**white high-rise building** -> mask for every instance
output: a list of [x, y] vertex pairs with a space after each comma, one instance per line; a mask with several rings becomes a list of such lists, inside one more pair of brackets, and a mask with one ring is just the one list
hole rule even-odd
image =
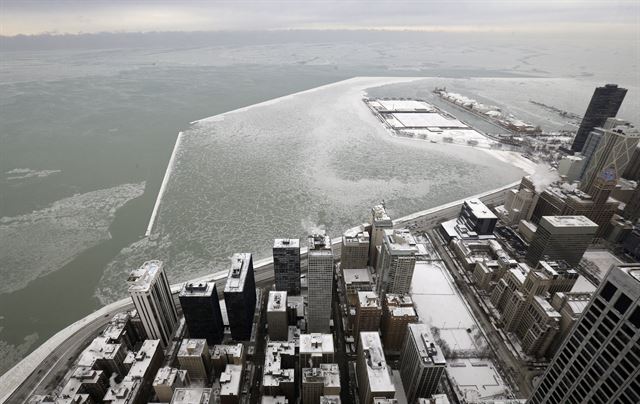
[[384, 235], [384, 229], [393, 229], [393, 223], [390, 217], [388, 215], [384, 203], [374, 206], [371, 210], [371, 231], [369, 253], [369, 266], [376, 266], [378, 259], [377, 247], [381, 246]]
[[438, 385], [441, 377], [444, 373], [446, 365], [445, 359], [439, 347], [437, 346], [428, 326], [424, 324], [418, 323], [408, 325], [408, 330], [400, 358], [400, 374], [405, 390], [408, 402], [415, 403], [419, 397], [429, 397], [437, 391]]
[[334, 258], [330, 238], [324, 234], [316, 234], [309, 236], [308, 257], [308, 290], [307, 333], [330, 333], [330, 324], [332, 308], [333, 286]]
[[385, 230], [382, 245], [381, 254], [379, 258], [378, 269], [377, 290], [379, 297], [386, 293], [403, 294], [407, 294], [410, 288], [416, 261], [416, 254], [418, 251], [415, 240], [408, 229], [397, 229], [393, 230]]
[[611, 268], [576, 324], [556, 354], [529, 400], [528, 404], [592, 403], [640, 403], [640, 397], [640, 321], [640, 263], [615, 265]]
[[[603, 128], [597, 128], [590, 137], [587, 142], [594, 143], [587, 151], [587, 144], [582, 152], [585, 153], [586, 161], [583, 169], [584, 173], [581, 180], [581, 189], [588, 194], [593, 196], [595, 191], [594, 184], [597, 178], [603, 178], [607, 181], [614, 181], [621, 177], [632, 158], [640, 140], [640, 131], [628, 122], [614, 118], [608, 118]], [[592, 141], [592, 139], [597, 139], [597, 141]]]
[[155, 260], [145, 262], [140, 268], [132, 270], [127, 281], [129, 285], [129, 292], [139, 315], [148, 338], [160, 340], [163, 346], [167, 346], [170, 342], [178, 321], [178, 317], [168, 281], [163, 269], [163, 261]]

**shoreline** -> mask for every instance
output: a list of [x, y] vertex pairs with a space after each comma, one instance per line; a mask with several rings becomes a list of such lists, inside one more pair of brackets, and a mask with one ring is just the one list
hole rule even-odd
[[[0, 377], [0, 389], [5, 395], [0, 398], [0, 402], [5, 403], [20, 386], [55, 349], [93, 322], [102, 319], [111, 320], [110, 314], [116, 311], [121, 311], [132, 305], [130, 298], [125, 298], [104, 306], [85, 317], [80, 319], [56, 333]], [[443, 219], [457, 214], [460, 206], [465, 199], [478, 198], [487, 202], [494, 202], [503, 200], [507, 191], [517, 185], [520, 181], [516, 181], [498, 188], [457, 200], [432, 208], [404, 216], [393, 220], [394, 227], [403, 226], [421, 221], [425, 225], [430, 225]], [[226, 271], [218, 271], [189, 281], [193, 281], [218, 279], [224, 276]], [[272, 263], [272, 258], [265, 258], [254, 262], [254, 272]], [[184, 282], [171, 285], [172, 292], [176, 293], [182, 286]], [[333, 245], [341, 243], [341, 237], [336, 237], [331, 240]], [[301, 256], [307, 249], [301, 248]]]

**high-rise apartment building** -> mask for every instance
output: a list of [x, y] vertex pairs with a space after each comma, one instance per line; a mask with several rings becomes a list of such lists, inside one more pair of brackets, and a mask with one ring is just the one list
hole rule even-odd
[[419, 323], [408, 325], [408, 329], [400, 357], [400, 374], [408, 402], [413, 404], [421, 397], [429, 397], [437, 391], [438, 385], [441, 377], [445, 370], [446, 365], [446, 361], [439, 347], [437, 346], [428, 326], [424, 324]]
[[265, 395], [276, 396], [286, 396], [290, 403], [294, 403], [296, 386], [295, 377], [296, 372], [295, 369], [295, 344], [287, 342], [269, 342], [265, 349], [265, 358], [262, 383]]
[[594, 403], [612, 403], [631, 404], [640, 402], [640, 341], [637, 337], [640, 333], [640, 263], [614, 265], [603, 280], [575, 326], [556, 354], [529, 400], [527, 404]]
[[371, 230], [369, 254], [369, 265], [373, 266], [377, 265], [378, 259], [378, 255], [377, 248], [381, 246], [384, 236], [384, 231], [393, 228], [393, 222], [387, 213], [384, 203], [374, 206], [371, 210]]
[[232, 263], [225, 286], [224, 293], [225, 304], [232, 338], [237, 341], [248, 340], [251, 338], [256, 302], [256, 290], [252, 257], [251, 253], [235, 253], [232, 257]]
[[615, 117], [626, 95], [627, 89], [621, 88], [614, 84], [608, 84], [603, 87], [596, 88], [576, 135], [572, 147], [572, 151], [577, 152], [581, 152], [588, 136], [594, 128], [603, 126], [607, 118]]
[[287, 341], [288, 337], [288, 326], [287, 303], [287, 291], [270, 291], [269, 294], [267, 306], [267, 316], [268, 332], [269, 338], [273, 341]]
[[416, 254], [418, 251], [415, 239], [407, 229], [395, 229], [393, 230], [384, 230], [381, 254], [379, 258], [377, 286], [378, 295], [381, 296], [385, 293], [404, 294], [409, 292], [416, 260]]
[[597, 178], [601, 178], [605, 182], [610, 183], [609, 191], [613, 190], [619, 178], [621, 178], [632, 158], [640, 140], [640, 131], [629, 123], [624, 121], [613, 118], [609, 118], [606, 123], [605, 128], [595, 130], [594, 133], [601, 132], [596, 146], [592, 153], [586, 161], [580, 187], [583, 191], [595, 197], [598, 191], [595, 187], [595, 182]]
[[289, 295], [294, 296], [299, 295], [301, 286], [300, 283], [300, 244], [299, 239], [275, 239], [273, 247], [273, 264], [275, 280], [275, 286], [277, 291], [286, 291]]
[[483, 203], [478, 198], [472, 198], [474, 199], [465, 200], [462, 205], [458, 220], [462, 224], [468, 229], [478, 235], [490, 235], [492, 234], [498, 219], [496, 215]]
[[540, 260], [551, 261], [564, 261], [571, 266], [577, 266], [589, 245], [592, 241], [598, 228], [597, 224], [593, 222], [584, 216], [544, 216], [540, 221], [536, 232], [527, 252], [526, 259], [531, 265], [536, 266]]
[[358, 300], [356, 306], [356, 311], [353, 323], [353, 335], [357, 337], [361, 331], [375, 331], [377, 332], [380, 326], [380, 320], [382, 311], [381, 302], [376, 292], [358, 292]]
[[207, 282], [197, 283], [187, 282], [183, 286], [179, 294], [179, 298], [188, 331], [191, 338], [205, 338], [210, 345], [221, 343], [224, 333], [224, 327], [217, 290], [214, 282]]
[[370, 239], [369, 234], [363, 231], [348, 231], [343, 234], [341, 249], [340, 266], [342, 269], [353, 268], [366, 268], [368, 260]]
[[391, 370], [387, 364], [383, 351], [381, 342], [377, 332], [363, 332], [359, 334], [356, 367], [360, 403], [365, 404], [373, 404], [374, 398], [395, 398], [396, 389], [391, 377]]
[[132, 270], [127, 281], [129, 285], [129, 293], [143, 324], [148, 339], [159, 339], [163, 346], [167, 346], [170, 342], [178, 321], [178, 317], [168, 280], [164, 271], [162, 261], [156, 260], [146, 261], [140, 268]]
[[330, 333], [330, 323], [333, 306], [333, 287], [334, 259], [331, 242], [330, 238], [324, 234], [317, 234], [309, 236], [308, 257], [308, 305], [307, 332], [312, 333]]
[[157, 372], [152, 385], [158, 401], [165, 402], [170, 402], [175, 390], [189, 385], [189, 377], [186, 370], [169, 367], [162, 367]]
[[418, 322], [418, 316], [416, 312], [410, 295], [386, 294], [382, 300], [383, 306], [381, 324], [381, 330], [383, 345], [384, 349], [388, 352], [399, 352], [404, 342], [407, 329], [407, 324]]

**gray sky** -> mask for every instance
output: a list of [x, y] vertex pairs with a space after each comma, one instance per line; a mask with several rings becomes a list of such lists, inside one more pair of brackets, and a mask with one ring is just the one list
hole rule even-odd
[[54, 33], [72, 33], [174, 31], [270, 30], [287, 29], [373, 29], [466, 32], [545, 32], [570, 33], [581, 32], [602, 33], [614, 31], [631, 33], [638, 40], [640, 21], [640, 0], [456, 0], [336, 1], [332, 0], [280, 1], [207, 1], [83, 0], [0, 0], [0, 35]]

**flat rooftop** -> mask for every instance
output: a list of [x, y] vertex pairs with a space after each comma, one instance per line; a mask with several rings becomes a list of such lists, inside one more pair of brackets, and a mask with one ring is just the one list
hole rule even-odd
[[[206, 339], [183, 339], [178, 352], [178, 356], [189, 357], [187, 356], [199, 357], [204, 354], [207, 347]], [[205, 353], [208, 354], [208, 352]]]
[[361, 244], [369, 244], [370, 240], [369, 233], [362, 231], [354, 234], [348, 231], [343, 234], [343, 242], [345, 245], [354, 244], [360, 245]]
[[267, 312], [286, 312], [287, 308], [287, 291], [270, 291], [269, 294], [268, 299]]
[[302, 354], [334, 354], [334, 346], [333, 335], [331, 334], [311, 333], [313, 334], [304, 334], [300, 335], [300, 348], [299, 352]]
[[418, 252], [417, 244], [415, 239], [411, 233], [408, 229], [385, 229], [384, 232], [384, 239], [386, 244], [388, 244], [392, 253], [401, 253], [414, 254]]
[[429, 328], [426, 324], [418, 323], [413, 324], [408, 324], [408, 329], [418, 349], [421, 360], [421, 364], [424, 366], [445, 366], [446, 362], [445, 358], [439, 346], [436, 345], [435, 340]]
[[186, 370], [182, 370], [167, 366], [159, 369], [156, 374], [153, 382], [153, 386], [160, 385], [169, 385], [169, 386], [173, 385], [178, 377], [179, 373], [182, 372], [186, 374]]
[[586, 217], [584, 216], [543, 216], [540, 222], [540, 226], [548, 229], [550, 227], [554, 228], [563, 229], [567, 228], [574, 229], [583, 228], [594, 231], [597, 229], [598, 225]]
[[243, 291], [249, 269], [252, 259], [252, 255], [249, 253], [234, 253], [231, 260], [232, 262], [229, 272], [224, 291], [226, 293], [230, 292], [233, 293]]
[[142, 264], [139, 268], [132, 270], [127, 280], [129, 287], [129, 291], [144, 292], [149, 290], [162, 269], [163, 262], [159, 260], [150, 260]]
[[342, 270], [343, 274], [343, 278], [346, 285], [354, 283], [371, 283], [372, 281], [370, 272], [368, 268], [347, 268]]
[[127, 379], [145, 379], [152, 360], [160, 349], [160, 340], [145, 340], [140, 349], [136, 352], [134, 357], [135, 361], [132, 364], [126, 376]]
[[273, 248], [300, 248], [300, 240], [296, 238], [280, 238], [278, 239], [274, 239], [274, 243]]
[[477, 198], [473, 198], [464, 201], [464, 204], [469, 207], [474, 216], [479, 219], [497, 219], [497, 216], [482, 202]]
[[435, 111], [435, 108], [430, 104], [422, 100], [400, 99], [378, 99], [374, 100], [370, 100], [369, 104], [374, 108], [380, 112], [403, 112], [426, 111]]
[[387, 213], [386, 210], [385, 206], [382, 204], [378, 204], [380, 205], [376, 205], [371, 209], [373, 221], [376, 222], [387, 222], [387, 224], [392, 225], [392, 223], [391, 219]]
[[191, 282], [186, 282], [183, 286], [179, 294], [180, 297], [210, 297], [214, 295], [215, 289], [215, 282], [197, 282], [199, 283]]
[[381, 303], [377, 293], [372, 291], [359, 291], [358, 294], [358, 299], [360, 307], [376, 307], [381, 308]]
[[332, 246], [330, 237], [323, 233], [318, 234], [313, 234], [308, 236], [308, 250], [311, 254], [311, 252], [331, 252]]
[[240, 388], [242, 377], [242, 365], [235, 365], [227, 364], [225, 370], [221, 375], [219, 380], [220, 382], [220, 396], [240, 396]]
[[212, 389], [208, 388], [179, 388], [174, 391], [170, 404], [208, 404], [212, 393]]
[[366, 370], [369, 383], [369, 389], [375, 396], [375, 392], [386, 392], [395, 391], [395, 386], [391, 378], [391, 371], [386, 362], [378, 332], [360, 332], [360, 341], [365, 356]]

